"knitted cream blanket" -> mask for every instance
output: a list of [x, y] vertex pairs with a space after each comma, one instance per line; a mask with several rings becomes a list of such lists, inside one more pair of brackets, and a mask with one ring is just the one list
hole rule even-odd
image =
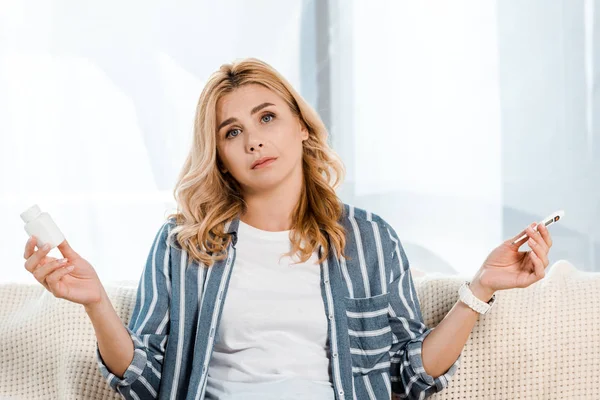
[[[480, 317], [465, 346], [460, 367], [446, 389], [430, 398], [442, 399], [600, 399], [600, 273], [583, 272], [562, 260], [549, 267], [545, 279], [525, 289], [515, 289], [497, 292], [497, 302], [489, 314]], [[32, 284], [0, 284], [0, 399], [119, 399], [118, 394], [111, 391], [99, 372], [95, 357], [95, 337], [93, 328], [82, 306], [56, 298], [36, 282]], [[438, 324], [458, 300], [457, 290], [465, 277], [432, 274], [414, 279], [425, 323], [432, 327]], [[128, 322], [134, 307], [137, 282], [106, 284], [106, 291], [123, 322]]]

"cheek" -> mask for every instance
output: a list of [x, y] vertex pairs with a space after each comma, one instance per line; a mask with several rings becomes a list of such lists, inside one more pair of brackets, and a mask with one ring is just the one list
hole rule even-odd
[[221, 146], [218, 151], [218, 155], [221, 161], [222, 166], [228, 169], [232, 169], [232, 160], [236, 159], [232, 156], [231, 148], [228, 146]]
[[294, 154], [297, 156], [302, 157], [303, 152], [304, 150], [303, 145], [304, 147], [304, 142], [302, 141], [302, 137], [300, 133], [298, 133], [291, 142], [289, 147], [291, 151], [293, 149]]
[[226, 164], [228, 170], [239, 173], [243, 173], [248, 169], [247, 158], [247, 154], [246, 156], [243, 142], [240, 139], [239, 141], [235, 141], [222, 148], [222, 159]]
[[274, 143], [279, 150], [288, 154], [295, 154], [302, 149], [302, 138], [300, 134], [294, 133], [289, 133], [287, 134], [280, 134], [276, 135]]
[[303, 145], [300, 136], [295, 137], [294, 136], [286, 138], [286, 139], [279, 148], [289, 162], [294, 164], [298, 162], [298, 159], [301, 159], [303, 154]]

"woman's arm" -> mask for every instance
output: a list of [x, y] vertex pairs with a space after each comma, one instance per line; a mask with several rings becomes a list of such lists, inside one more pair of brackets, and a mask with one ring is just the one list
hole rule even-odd
[[[98, 337], [96, 353], [98, 365], [101, 373], [112, 389], [126, 399], [157, 398], [162, 376], [162, 369], [170, 327], [170, 312], [171, 290], [170, 275], [171, 261], [168, 240], [170, 222], [165, 222], [155, 237], [137, 288], [135, 304], [128, 325], [124, 325], [109, 302], [104, 302], [102, 307], [91, 310], [92, 321]], [[116, 366], [109, 366], [110, 361]], [[124, 352], [119, 356], [118, 351]], [[127, 332], [125, 336], [123, 329]]]
[[[475, 324], [480, 314], [475, 311], [459, 300], [437, 326], [424, 340], [422, 346], [422, 351], [423, 367], [428, 374], [434, 377], [438, 377], [446, 372], [455, 362], [462, 351]], [[487, 302], [492, 298], [493, 294], [486, 291], [474, 282], [469, 286], [474, 295], [482, 301]]]
[[389, 254], [386, 260], [386, 265], [390, 267], [389, 300], [388, 318], [392, 332], [392, 345], [390, 349], [390, 375], [392, 392], [398, 394], [407, 399], [423, 399], [443, 390], [456, 373], [460, 363], [460, 356], [441, 374], [434, 376], [428, 373], [433, 369], [430, 362], [427, 371], [424, 366], [423, 356], [423, 343], [436, 329], [428, 328], [424, 322], [416, 290], [408, 260], [398, 236], [391, 226], [384, 221], [380, 236], [387, 239], [382, 242], [385, 254]]
[[134, 345], [129, 333], [122, 321], [116, 312], [104, 290], [102, 301], [97, 304], [85, 307], [85, 310], [89, 317], [94, 328], [97, 339], [99, 350], [104, 361], [109, 370], [113, 372], [119, 379], [123, 379], [124, 373], [131, 363], [134, 356]]
[[[537, 224], [537, 231], [533, 231], [534, 223], [514, 237], [505, 241], [490, 253], [471, 282], [471, 289], [474, 295], [482, 301], [487, 302], [491, 299], [495, 291], [516, 288], [525, 288], [545, 277], [545, 269], [549, 266], [548, 253], [553, 244], [551, 236], [544, 223]], [[433, 376], [441, 374], [451, 365], [461, 352], [478, 318], [479, 314], [459, 300], [438, 326], [423, 342], [422, 356], [424, 368]], [[527, 238], [532, 251], [520, 252], [519, 248]], [[525, 239], [521, 238], [525, 234]]]

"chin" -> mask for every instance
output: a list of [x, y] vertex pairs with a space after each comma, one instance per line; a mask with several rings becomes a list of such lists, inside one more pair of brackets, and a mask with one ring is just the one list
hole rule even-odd
[[283, 180], [273, 177], [260, 177], [262, 178], [254, 179], [248, 187], [253, 191], [267, 191], [277, 187], [282, 184]]
[[262, 174], [261, 170], [261, 174], [257, 174], [250, 177], [245, 181], [243, 186], [245, 191], [252, 193], [260, 192], [269, 191], [281, 185], [285, 181], [285, 177], [282, 173], [282, 171], [268, 171], [269, 173]]

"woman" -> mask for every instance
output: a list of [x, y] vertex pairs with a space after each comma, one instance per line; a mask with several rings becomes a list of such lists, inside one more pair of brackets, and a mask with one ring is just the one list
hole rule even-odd
[[[123, 326], [93, 268], [65, 242], [58, 246], [66, 260], [62, 263], [46, 256], [48, 249], [35, 250], [35, 237], [25, 247], [26, 268], [55, 296], [84, 305], [96, 332], [98, 365], [110, 386], [125, 398], [196, 399], [389, 399], [392, 392], [408, 398], [424, 398], [444, 389], [458, 368], [461, 352], [480, 312], [474, 304], [485, 307], [497, 290], [528, 286], [543, 278], [552, 238], [543, 224], [536, 233], [529, 227], [494, 250], [465, 289], [477, 299], [458, 301], [436, 329], [425, 327], [406, 255], [394, 229], [382, 217], [341, 202], [334, 192], [344, 175], [343, 165], [327, 144], [327, 132], [318, 115], [277, 71], [260, 60], [248, 59], [220, 67], [211, 77], [199, 98], [192, 146], [174, 191], [179, 209], [159, 229], [140, 280], [134, 309], [128, 326]], [[526, 232], [534, 252], [518, 252], [524, 241], [510, 244]], [[61, 267], [74, 264], [72, 273]]]

